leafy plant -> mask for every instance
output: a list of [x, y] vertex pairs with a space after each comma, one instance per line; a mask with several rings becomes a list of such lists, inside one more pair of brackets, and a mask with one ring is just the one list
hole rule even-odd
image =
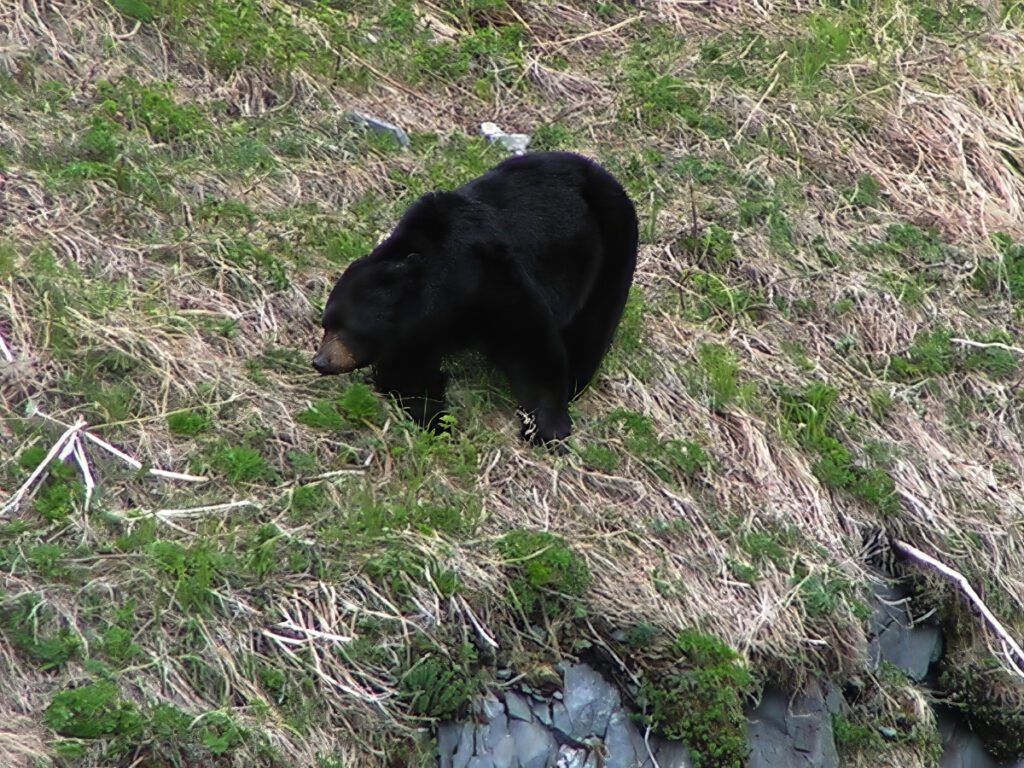
[[60, 735], [84, 739], [93, 739], [114, 735], [125, 735], [137, 732], [142, 727], [142, 719], [134, 705], [119, 698], [119, 689], [113, 682], [101, 681], [57, 693], [45, 711], [43, 717], [44, 723]]
[[728, 348], [713, 344], [701, 344], [698, 348], [696, 364], [690, 371], [690, 381], [693, 394], [700, 394], [715, 413], [723, 413], [734, 401], [743, 406], [753, 395], [753, 385], [740, 383], [739, 376], [740, 368], [734, 356]]
[[210, 428], [212, 421], [211, 417], [206, 413], [195, 410], [174, 412], [167, 416], [168, 429], [174, 434], [189, 436], [194, 436], [206, 431]]
[[803, 394], [785, 392], [782, 398], [782, 414], [785, 421], [796, 430], [797, 438], [804, 447], [817, 453], [819, 458], [813, 467], [814, 474], [827, 486], [847, 491], [887, 516], [895, 515], [900, 508], [893, 477], [882, 467], [858, 463], [850, 449], [835, 436], [831, 423], [838, 392], [824, 383], [817, 382], [810, 385]]
[[564, 539], [548, 532], [516, 530], [507, 534], [498, 541], [497, 546], [512, 574], [510, 587], [516, 603], [528, 615], [536, 611], [552, 617], [567, 601], [571, 602], [585, 594], [591, 583], [592, 577], [586, 562], [569, 547]]
[[441, 720], [452, 720], [465, 710], [476, 687], [472, 680], [446, 657], [436, 654], [422, 658], [401, 676], [400, 683], [400, 697], [407, 705], [411, 713], [419, 716]]
[[673, 647], [678, 659], [666, 668], [650, 674], [643, 681], [639, 698], [645, 708], [647, 720], [670, 739], [683, 741], [690, 747], [695, 768], [743, 768], [747, 757], [746, 724], [743, 708], [743, 697], [753, 690], [754, 680], [737, 653], [719, 639], [695, 630], [686, 630], [677, 637]]
[[80, 638], [68, 626], [61, 626], [53, 632], [52, 610], [35, 595], [27, 595], [0, 608], [0, 629], [13, 647], [44, 671], [60, 668], [77, 655], [82, 645]]

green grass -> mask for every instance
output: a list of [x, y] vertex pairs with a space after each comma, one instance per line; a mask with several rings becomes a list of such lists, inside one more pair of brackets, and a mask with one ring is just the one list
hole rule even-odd
[[566, 602], [571, 605], [585, 594], [591, 583], [592, 577], [586, 562], [568, 546], [562, 538], [545, 532], [518, 530], [509, 533], [499, 540], [497, 546], [508, 567], [515, 575], [510, 585], [510, 597], [515, 607], [527, 615], [536, 613], [552, 618], [564, 609]]
[[841, 438], [835, 427], [835, 406], [839, 393], [828, 385], [818, 382], [809, 386], [804, 393], [784, 393], [781, 404], [784, 423], [793, 431], [798, 442], [816, 457], [813, 472], [825, 486], [846, 491], [885, 517], [895, 516], [899, 510], [899, 503], [893, 478], [885, 468], [885, 463], [868, 456], [859, 462], [852, 450]]
[[[40, 32], [30, 47], [0, 51], [0, 179], [7, 218], [0, 244], [0, 332], [17, 359], [3, 370], [0, 487], [19, 489], [66, 427], [82, 416], [91, 432], [141, 461], [140, 470], [82, 439], [95, 490], [87, 510], [85, 478], [75, 459], [54, 462], [0, 523], [0, 637], [15, 665], [0, 694], [18, 699], [59, 765], [426, 765], [437, 759], [424, 722], [462, 715], [501, 669], [624, 640], [657, 730], [685, 737], [705, 766], [738, 763], [741, 703], [764, 670], [864, 681], [863, 702], [835, 726], [842, 749], [856, 757], [878, 750], [878, 725], [898, 729], [898, 745], [928, 766], [930, 737], [885, 706], [905, 691], [817, 648], [841, 648], [863, 616], [861, 566], [850, 550], [850, 531], [880, 523], [917, 544], [925, 529], [947, 530], [945, 558], [979, 584], [996, 613], [1013, 621], [1019, 536], [998, 504], [1016, 505], [1024, 252], [1019, 233], [994, 213], [1016, 210], [1017, 130], [999, 109], [1021, 94], [1011, 34], [1024, 28], [1020, 3], [825, 0], [809, 11], [740, 9], [726, 19], [680, 4], [656, 17], [623, 1], [568, 5], [477, 0], [269, 3], [258, 0], [100, 0], [76, 4], [70, 30], [65, 5], [0, 10], [0, 24]], [[485, 115], [533, 137], [533, 149], [575, 149], [599, 160], [621, 180], [638, 207], [642, 257], [616, 340], [594, 384], [571, 406], [576, 433], [565, 458], [519, 445], [507, 384], [475, 357], [451, 360], [451, 435], [425, 434], [367, 385], [368, 377], [320, 378], [309, 368], [325, 299], [340, 270], [375, 247], [418, 195], [463, 184], [506, 156], [476, 133]], [[926, 125], [958, 124], [972, 140], [961, 159], [929, 147]], [[412, 140], [407, 149], [350, 121], [350, 108], [403, 125]], [[928, 522], [900, 498], [917, 475], [935, 480]], [[947, 458], [914, 449], [903, 428], [943, 445]], [[974, 722], [988, 722], [990, 701], [971, 692]], [[147, 474], [152, 468], [207, 476], [203, 483]], [[752, 626], [767, 600], [780, 621]], [[947, 472], [984, 462], [986, 474]]]

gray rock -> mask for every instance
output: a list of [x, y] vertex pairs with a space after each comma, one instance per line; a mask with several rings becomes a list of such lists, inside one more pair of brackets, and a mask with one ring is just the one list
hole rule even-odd
[[513, 691], [508, 691], [505, 695], [505, 707], [508, 713], [509, 718], [528, 722], [532, 720], [532, 714], [530, 704], [524, 697]]
[[872, 660], [876, 666], [883, 660], [891, 663], [902, 670], [914, 681], [924, 680], [932, 663], [938, 661], [942, 654], [943, 640], [941, 631], [937, 626], [925, 625], [909, 627], [894, 623], [871, 643], [870, 647]]
[[939, 709], [937, 719], [943, 750], [940, 766], [944, 768], [999, 768], [1000, 765], [984, 747], [980, 739], [970, 728], [963, 718], [949, 709]]
[[505, 733], [497, 743], [492, 748], [490, 754], [494, 764], [494, 768], [518, 768], [519, 764], [515, 741], [510, 733]]
[[467, 768], [496, 768], [492, 758], [487, 756], [474, 756], [470, 761]]
[[[482, 741], [478, 736], [477, 740], [477, 754], [484, 754], [493, 752], [505, 737], [509, 736], [508, 724], [508, 720], [503, 711], [494, 719], [489, 722], [486, 727], [487, 729], [485, 738]], [[482, 731], [484, 727], [478, 725], [478, 729]]]
[[481, 714], [489, 720], [492, 721], [500, 717], [504, 717], [505, 713], [505, 709], [501, 701], [492, 693], [488, 692], [483, 698], [480, 710]]
[[824, 700], [824, 705], [826, 710], [831, 714], [838, 714], [842, 712], [844, 707], [845, 701], [842, 691], [836, 684], [829, 682], [825, 682], [822, 689]]
[[553, 721], [551, 710], [551, 704], [548, 702], [534, 702], [532, 706], [532, 712], [535, 719], [544, 725], [550, 727]]
[[564, 675], [564, 702], [572, 727], [570, 735], [580, 740], [593, 736], [604, 737], [611, 715], [620, 705], [620, 697], [618, 691], [597, 672], [585, 664], [569, 665]]
[[795, 700], [786, 717], [787, 728], [792, 738], [795, 749], [805, 754], [814, 768], [839, 766], [839, 762], [833, 734], [831, 713], [826, 705], [824, 692], [816, 681], [812, 681]]
[[920, 681], [927, 675], [930, 665], [941, 657], [943, 636], [937, 626], [926, 624], [913, 625], [908, 609], [906, 592], [890, 584], [877, 584], [872, 587], [875, 595], [871, 601], [873, 609], [871, 624], [873, 636], [869, 645], [870, 658], [874, 667], [885, 661], [894, 664], [915, 681]]
[[558, 746], [552, 734], [545, 728], [535, 723], [514, 720], [510, 723], [509, 730], [514, 740], [517, 757], [522, 768], [551, 768], [556, 760]]
[[[690, 756], [689, 751], [685, 746], [677, 742], [671, 742], [659, 740], [656, 741], [657, 746], [653, 750], [659, 768], [692, 768], [692, 760]], [[651, 763], [646, 763], [643, 765], [648, 765]]]
[[751, 750], [748, 764], [749, 768], [838, 768], [839, 762], [833, 736], [830, 707], [825, 693], [817, 682], [811, 682], [806, 689], [791, 700], [785, 693], [776, 689], [766, 690], [759, 705], [749, 716], [747, 742]]
[[488, 141], [502, 145], [503, 147], [514, 154], [524, 154], [531, 140], [530, 136], [523, 134], [510, 134], [505, 132], [496, 124], [492, 122], [483, 122], [480, 127], [480, 132]]
[[639, 765], [643, 765], [649, 758], [641, 736], [635, 724], [631, 722], [626, 712], [620, 709], [613, 713], [609, 720], [604, 740], [604, 745], [606, 754], [605, 761], [606, 768], [634, 768]]
[[572, 730], [572, 723], [565, 705], [563, 702], [555, 702], [551, 705], [552, 717], [552, 723], [553, 727], [566, 734], [571, 734]]
[[406, 132], [400, 127], [393, 124], [365, 114], [355, 111], [348, 111], [345, 116], [352, 122], [378, 133], [388, 134], [393, 136], [400, 146], [405, 147], [410, 146], [410, 140]]
[[462, 726], [457, 747], [453, 755], [452, 768], [467, 768], [470, 760], [473, 757], [475, 745], [474, 733], [475, 729], [471, 723], [467, 723]]
[[439, 726], [437, 739], [438, 745], [438, 751], [440, 760], [439, 764], [440, 768], [452, 768], [453, 756], [458, 746], [461, 730], [466, 726], [454, 723], [444, 723]]

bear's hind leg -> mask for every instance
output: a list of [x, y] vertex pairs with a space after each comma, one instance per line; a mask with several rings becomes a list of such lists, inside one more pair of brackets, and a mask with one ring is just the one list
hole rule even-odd
[[521, 422], [520, 436], [533, 444], [549, 443], [567, 438], [571, 432], [571, 422], [568, 412], [567, 379], [567, 365], [565, 351], [560, 336], [551, 324], [539, 324], [534, 328], [526, 328], [521, 325], [499, 345], [500, 351], [491, 355], [496, 365], [505, 374], [518, 404], [517, 413]]
[[400, 361], [383, 362], [374, 367], [374, 384], [379, 392], [394, 397], [411, 418], [423, 428], [436, 432], [445, 431], [440, 418], [446, 414], [445, 390], [448, 376], [440, 369], [439, 359], [417, 359], [411, 358]]
[[635, 250], [633, 255], [625, 254], [613, 254], [621, 261], [606, 263], [585, 303], [569, 325], [562, 330], [561, 334], [568, 362], [568, 378], [569, 400], [575, 399], [592, 380], [610, 347], [627, 302], [635, 264]]

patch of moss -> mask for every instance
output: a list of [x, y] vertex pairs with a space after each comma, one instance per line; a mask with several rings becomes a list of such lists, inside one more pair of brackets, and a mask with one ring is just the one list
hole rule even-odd
[[536, 613], [553, 616], [584, 594], [591, 584], [592, 577], [586, 562], [568, 546], [564, 539], [548, 532], [521, 530], [514, 530], [500, 539], [497, 546], [511, 572], [510, 586], [514, 600], [527, 616]]
[[683, 741], [690, 748], [695, 768], [742, 768], [745, 764], [748, 750], [746, 740], [746, 720], [743, 709], [743, 699], [754, 689], [754, 679], [735, 651], [716, 637], [694, 630], [688, 630], [677, 636], [673, 650], [678, 658], [668, 667], [648, 674], [642, 685], [639, 698], [650, 724], [671, 739]]
[[962, 711], [969, 722], [973, 731], [979, 735], [987, 748], [998, 760], [1012, 760], [1024, 754], [1024, 684], [1004, 670], [997, 659], [984, 653], [965, 650], [945, 656], [940, 665], [940, 685], [948, 694], [948, 702]]

